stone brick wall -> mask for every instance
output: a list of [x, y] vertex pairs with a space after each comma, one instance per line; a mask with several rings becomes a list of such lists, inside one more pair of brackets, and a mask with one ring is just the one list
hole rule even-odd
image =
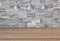
[[28, 28], [37, 27], [35, 28], [40, 28], [51, 27], [55, 28], [56, 27], [60, 27], [60, 0], [0, 0], [0, 27], [2, 28], [6, 27], [7, 28], [12, 28], [10, 27], [16, 28], [14, 27], [22, 28], [20, 27], [24, 28], [27, 27]]

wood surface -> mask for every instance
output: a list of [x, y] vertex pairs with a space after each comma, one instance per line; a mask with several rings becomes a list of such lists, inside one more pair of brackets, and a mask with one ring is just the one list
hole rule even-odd
[[17, 29], [19, 28], [13, 29], [9, 28], [11, 29], [0, 29], [0, 41], [60, 41], [60, 28], [23, 28]]

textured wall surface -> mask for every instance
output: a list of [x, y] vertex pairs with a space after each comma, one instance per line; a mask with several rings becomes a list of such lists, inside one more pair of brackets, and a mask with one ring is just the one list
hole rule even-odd
[[60, 27], [60, 1], [58, 0], [0, 0], [0, 27], [2, 28], [6, 27], [7, 28], [12, 28], [10, 27], [16, 28], [14, 27], [22, 28], [20, 27], [24, 28], [25, 27], [30, 28], [34, 27], [39, 28], [43, 27], [41, 28], [50, 27], [54, 27], [52, 28], [56, 27]]

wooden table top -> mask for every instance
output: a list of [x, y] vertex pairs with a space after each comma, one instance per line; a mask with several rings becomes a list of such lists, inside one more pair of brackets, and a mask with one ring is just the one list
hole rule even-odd
[[56, 41], [60, 41], [60, 28], [23, 28], [17, 29], [19, 28], [13, 29], [9, 28], [11, 29], [0, 29], [0, 41], [53, 41], [51, 40]]

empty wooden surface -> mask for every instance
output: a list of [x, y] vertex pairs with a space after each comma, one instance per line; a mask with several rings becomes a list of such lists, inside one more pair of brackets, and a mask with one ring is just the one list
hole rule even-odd
[[47, 29], [43, 28], [45, 29], [41, 28], [39, 29], [33, 28], [28, 28], [30, 29], [26, 28], [23, 29], [24, 28], [22, 28], [20, 29], [0, 29], [0, 41], [60, 41], [60, 28], [45, 28]]

